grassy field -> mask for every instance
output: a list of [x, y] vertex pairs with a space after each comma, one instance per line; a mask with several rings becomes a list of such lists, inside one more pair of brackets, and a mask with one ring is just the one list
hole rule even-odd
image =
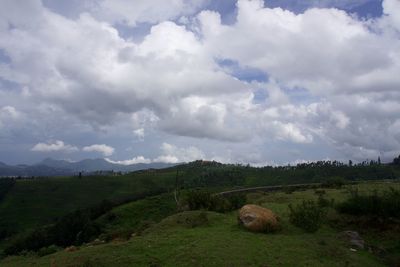
[[[251, 193], [247, 195], [248, 202], [258, 204], [271, 209], [280, 216], [283, 230], [272, 234], [259, 234], [248, 232], [237, 224], [237, 211], [224, 214], [200, 211], [189, 211], [175, 214], [172, 193], [128, 203], [114, 209], [98, 219], [105, 225], [105, 233], [112, 233], [119, 230], [135, 232], [136, 235], [125, 241], [119, 238], [105, 244], [97, 245], [83, 245], [73, 252], [62, 251], [42, 257], [32, 254], [9, 257], [0, 261], [0, 266], [384, 266], [398, 264], [400, 259], [400, 229], [375, 230], [354, 225], [333, 225], [328, 221], [338, 215], [332, 208], [329, 212], [328, 219], [316, 233], [310, 234], [290, 224], [288, 218], [288, 204], [296, 204], [305, 199], [316, 199], [315, 190], [304, 190], [288, 194], [283, 192], [259, 193]], [[366, 250], [352, 251], [346, 241], [340, 238], [339, 232], [345, 230], [353, 230], [358, 231], [368, 246], [379, 247], [386, 253], [384, 258]], [[394, 187], [400, 190], [400, 183], [363, 183], [357, 186], [360, 192], [366, 192]], [[346, 199], [349, 195], [347, 188], [325, 190], [325, 197], [340, 202]], [[139, 227], [142, 220], [149, 220], [154, 222], [144, 231]], [[109, 221], [110, 213], [114, 219]]]

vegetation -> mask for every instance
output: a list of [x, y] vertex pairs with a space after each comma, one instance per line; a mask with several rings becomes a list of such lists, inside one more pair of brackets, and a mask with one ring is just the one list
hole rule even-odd
[[[385, 183], [363, 183], [366, 181], [400, 177], [400, 167], [394, 163], [384, 165], [378, 161], [349, 165], [334, 161], [326, 161], [289, 166], [256, 168], [239, 165], [227, 165], [214, 162], [198, 161], [161, 170], [140, 171], [115, 177], [109, 176], [45, 178], [24, 180], [6, 179], [0, 195], [0, 252], [21, 256], [4, 259], [0, 264], [29, 265], [28, 262], [37, 262], [41, 265], [48, 265], [49, 258], [56, 262], [68, 256], [62, 248], [73, 245], [78, 246], [81, 262], [69, 259], [70, 265], [118, 265], [118, 257], [112, 261], [101, 256], [97, 259], [93, 259], [93, 251], [107, 254], [112, 250], [113, 255], [126, 259], [127, 248], [144, 251], [144, 255], [134, 254], [138, 265], [182, 265], [182, 259], [167, 257], [175, 250], [170, 248], [185, 240], [184, 254], [191, 263], [191, 255], [196, 255], [194, 265], [207, 265], [217, 262], [216, 258], [235, 253], [235, 247], [242, 245], [241, 241], [232, 240], [233, 237], [243, 238], [248, 247], [257, 251], [254, 244], [271, 243], [279, 247], [292, 247], [287, 244], [304, 245], [304, 241], [314, 237], [316, 244], [305, 245], [304, 255], [294, 253], [294, 258], [312, 265], [335, 266], [336, 255], [330, 259], [329, 251], [337, 251], [346, 261], [363, 263], [367, 266], [379, 266], [381, 260], [391, 263], [400, 263], [400, 245], [391, 240], [394, 235], [400, 237], [397, 231], [399, 223], [399, 185], [391, 183], [392, 189]], [[281, 219], [282, 231], [269, 236], [268, 241], [256, 235], [248, 237], [236, 224], [236, 210], [246, 203], [258, 204], [274, 210]], [[383, 219], [396, 226], [386, 234], [392, 238], [378, 237], [368, 230], [364, 233], [371, 245], [372, 255], [366, 251], [356, 255], [348, 254], [342, 244], [336, 240], [338, 231], [360, 227], [355, 221], [358, 216]], [[234, 257], [238, 262], [224, 260], [236, 265], [261, 265], [267, 262], [277, 265], [293, 265], [296, 261], [282, 259], [275, 261], [269, 253], [275, 249], [268, 246], [269, 252], [263, 256], [247, 250], [243, 254], [251, 258], [251, 263], [240, 257]], [[242, 187], [284, 185], [282, 192], [219, 195], [218, 192]], [[158, 245], [160, 240], [164, 240], [155, 252], [155, 259], [145, 254], [151, 252], [141, 247], [149, 243]], [[201, 253], [206, 251], [206, 246], [215, 251], [213, 262], [201, 261]], [[177, 189], [183, 197], [178, 207], [172, 192]], [[322, 183], [312, 186], [321, 188], [306, 189], [300, 185], [288, 186], [303, 183]], [[111, 244], [116, 242], [129, 242], [115, 252]], [[322, 258], [314, 258], [310, 253], [311, 248], [322, 252]], [[92, 247], [96, 239], [107, 244]], [[384, 244], [385, 250], [377, 250], [378, 244]], [[186, 207], [193, 211], [178, 212]], [[230, 245], [223, 249], [222, 240]], [[202, 234], [206, 240], [197, 241]], [[199, 244], [194, 249], [188, 244]], [[292, 252], [287, 251], [288, 258], [292, 257]], [[120, 265], [130, 265], [128, 261]], [[216, 243], [222, 247], [213, 247]]]
[[15, 179], [9, 178], [0, 178], [0, 202], [4, 197], [11, 189], [15, 184]]
[[350, 196], [347, 200], [343, 202], [338, 205], [338, 209], [340, 212], [358, 216], [360, 215], [369, 217], [373, 219], [379, 219], [379, 221], [393, 219], [400, 219], [400, 190], [390, 187], [390, 188], [381, 192], [375, 190], [368, 194], [360, 194], [357, 188], [352, 188], [349, 190]]
[[[359, 232], [367, 245], [366, 250], [351, 251], [346, 243], [338, 237], [339, 232], [349, 228], [337, 229], [324, 222], [317, 232], [310, 234], [290, 224], [290, 211], [286, 208], [289, 204], [296, 207], [305, 200], [313, 200], [317, 206], [318, 195], [323, 194], [326, 199], [333, 199], [340, 204], [352, 196], [347, 191], [348, 185], [342, 189], [331, 188], [321, 189], [326, 193], [318, 193], [313, 189], [303, 191], [299, 190], [287, 195], [285, 192], [251, 193], [247, 195], [248, 201], [259, 204], [274, 211], [281, 218], [282, 230], [273, 234], [255, 234], [244, 230], [237, 224], [237, 212], [218, 213], [207, 211], [188, 211], [177, 213], [174, 209], [175, 205], [172, 192], [124, 204], [114, 208], [98, 218], [96, 222], [102, 224], [105, 230], [133, 228], [133, 233], [137, 233], [140, 220], [154, 221], [139, 233], [126, 240], [115, 240], [104, 244], [94, 245], [89, 244], [78, 247], [76, 251], [70, 252], [55, 247], [56, 252], [40, 257], [39, 253], [33, 254], [24, 252], [21, 256], [8, 257], [0, 261], [1, 266], [25, 266], [30, 265], [47, 266], [52, 264], [58, 266], [221, 266], [229, 265], [242, 266], [304, 266], [396, 266], [400, 259], [397, 255], [396, 246], [400, 237], [400, 232], [394, 229], [388, 229], [382, 232], [364, 231], [353, 224], [351, 229]], [[372, 183], [362, 183], [357, 186], [360, 194], [366, 194], [370, 189], [387, 190], [390, 186], [400, 190], [400, 184]], [[163, 220], [149, 219], [144, 211], [155, 212]], [[170, 206], [172, 215], [160, 214]], [[334, 209], [328, 209], [340, 217], [340, 213], [336, 214]], [[380, 252], [374, 248], [383, 246]]]
[[312, 200], [303, 200], [302, 203], [295, 206], [289, 205], [289, 219], [291, 223], [301, 228], [307, 232], [311, 233], [315, 232], [319, 229], [322, 224], [323, 220], [325, 217], [326, 211], [316, 202]]
[[187, 192], [187, 197], [186, 201], [190, 210], [197, 210], [202, 209], [211, 211], [222, 212], [226, 212], [238, 209], [246, 203], [246, 196], [242, 194], [230, 195], [226, 196], [216, 195], [212, 195], [210, 192], [202, 190], [191, 190]]

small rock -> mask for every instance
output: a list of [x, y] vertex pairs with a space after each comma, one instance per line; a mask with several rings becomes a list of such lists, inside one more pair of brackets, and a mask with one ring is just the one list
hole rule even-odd
[[343, 231], [342, 233], [341, 231], [341, 236], [345, 238], [349, 243], [352, 248], [360, 249], [364, 249], [365, 247], [365, 243], [364, 241], [356, 231]]

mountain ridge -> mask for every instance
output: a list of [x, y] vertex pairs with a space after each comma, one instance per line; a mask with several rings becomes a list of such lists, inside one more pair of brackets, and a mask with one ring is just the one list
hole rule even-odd
[[147, 169], [160, 169], [174, 166], [178, 164], [157, 162], [151, 163], [141, 163], [126, 165], [113, 163], [101, 158], [91, 159], [85, 159], [75, 162], [68, 161], [49, 158], [47, 158], [37, 163], [30, 165], [8, 165], [0, 161], [0, 176], [22, 176], [26, 177], [37, 176], [64, 176], [75, 175], [79, 173], [84, 173], [88, 174], [103, 171], [125, 172], [129, 172]]

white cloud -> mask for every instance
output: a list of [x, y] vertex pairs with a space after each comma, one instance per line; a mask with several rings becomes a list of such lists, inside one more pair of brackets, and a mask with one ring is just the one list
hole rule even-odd
[[134, 129], [133, 133], [139, 140], [143, 141], [145, 136], [145, 130], [143, 128], [140, 128], [135, 130]]
[[21, 114], [20, 113], [15, 107], [11, 106], [5, 106], [0, 109], [0, 122], [2, 118], [3, 119], [10, 119], [14, 120], [20, 118]]
[[196, 147], [192, 146], [186, 147], [178, 147], [174, 145], [167, 143], [163, 143], [161, 147], [162, 154], [153, 160], [153, 162], [177, 163], [182, 162], [190, 162], [196, 160], [205, 159], [205, 155], [201, 150]]
[[103, 144], [93, 144], [95, 145], [86, 146], [82, 148], [82, 151], [89, 152], [98, 152], [104, 155], [105, 156], [110, 156], [114, 153], [115, 149], [113, 147]]
[[58, 140], [55, 141], [46, 143], [39, 143], [34, 146], [31, 150], [37, 152], [54, 152], [58, 151], [67, 152], [75, 152], [80, 150], [75, 146], [70, 145], [66, 144], [62, 141]]
[[147, 164], [152, 162], [151, 159], [146, 158], [142, 156], [138, 156], [131, 159], [119, 161], [114, 161], [110, 159], [106, 158], [104, 159], [107, 160], [107, 161], [115, 164], [128, 165], [141, 163], [145, 163]]
[[167, 143], [163, 143], [160, 148], [161, 152], [161, 155], [152, 159], [146, 158], [143, 156], [137, 156], [127, 160], [116, 161], [106, 158], [107, 161], [118, 164], [127, 165], [141, 163], [153, 163], [151, 162], [173, 163], [190, 162], [196, 160], [205, 159], [206, 157], [203, 151], [194, 146], [184, 147], [180, 147]]
[[383, 3], [383, 11], [388, 17], [390, 23], [393, 27], [399, 31], [400, 31], [400, 16], [399, 12], [400, 8], [400, 1], [396, 0], [384, 0]]
[[137, 0], [133, 1], [125, 0], [101, 0], [94, 4], [92, 10], [100, 19], [104, 19], [113, 23], [120, 23], [134, 26], [138, 23], [156, 23], [176, 18], [183, 15], [189, 15], [195, 12], [209, 0], [193, 0], [189, 1], [181, 0], [166, 1], [162, 0]]

